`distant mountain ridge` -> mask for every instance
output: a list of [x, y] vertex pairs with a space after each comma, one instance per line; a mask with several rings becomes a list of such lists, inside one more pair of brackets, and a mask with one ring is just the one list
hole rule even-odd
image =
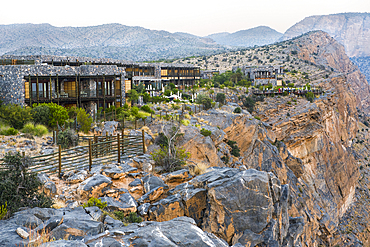
[[283, 34], [269, 27], [265, 26], [260, 26], [245, 30], [241, 30], [234, 33], [227, 33], [227, 32], [212, 34], [205, 37], [207, 38], [211, 38], [217, 43], [221, 45], [233, 46], [246, 47], [260, 46], [273, 43], [279, 40], [283, 35]]
[[62, 55], [112, 58], [119, 59], [140, 61], [147, 60], [164, 59], [197, 55], [208, 55], [228, 50], [223, 46], [219, 45], [209, 38], [204, 38], [185, 33], [172, 33], [165, 31], [150, 30], [140, 27], [132, 27], [119, 24], [108, 24], [96, 26], [82, 27], [55, 27], [49, 24], [13, 24], [11, 25], [0, 25], [0, 54], [29, 55]]
[[341, 14], [324, 15], [310, 16], [297, 23], [288, 29], [280, 40], [287, 40], [301, 35], [310, 31], [319, 30], [326, 32], [334, 38], [345, 47], [346, 52], [349, 57], [363, 57], [370, 56], [370, 13], [339, 13]]

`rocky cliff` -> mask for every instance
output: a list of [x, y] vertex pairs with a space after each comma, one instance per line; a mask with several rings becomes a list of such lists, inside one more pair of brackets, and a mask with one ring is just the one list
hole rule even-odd
[[301, 35], [314, 30], [321, 30], [328, 33], [344, 46], [347, 53], [350, 57], [354, 56], [359, 57], [370, 55], [370, 13], [340, 13], [342, 14], [325, 15], [313, 16], [307, 17], [290, 28], [283, 34], [282, 40], [287, 40]]

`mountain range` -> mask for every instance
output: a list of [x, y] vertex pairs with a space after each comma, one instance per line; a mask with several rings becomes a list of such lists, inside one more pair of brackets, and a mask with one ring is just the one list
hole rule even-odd
[[284, 34], [265, 26], [261, 26], [232, 33], [217, 33], [202, 37], [180, 32], [172, 33], [165, 31], [151, 30], [140, 27], [134, 27], [117, 24], [109, 24], [85, 27], [56, 27], [49, 24], [22, 24], [0, 25], [0, 54], [27, 55], [56, 55], [118, 59], [137, 61], [166, 60], [194, 56], [203, 56], [222, 53], [233, 50], [249, 47], [265, 45], [293, 38], [313, 30], [321, 30], [326, 32], [344, 46], [347, 54], [366, 76], [370, 82], [370, 13], [343, 13], [339, 14], [314, 16], [305, 18], [288, 29]]

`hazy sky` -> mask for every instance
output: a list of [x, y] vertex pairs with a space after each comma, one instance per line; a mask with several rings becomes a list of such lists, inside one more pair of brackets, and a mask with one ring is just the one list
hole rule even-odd
[[55, 26], [87, 26], [111, 23], [118, 23], [130, 26], [140, 26], [145, 28], [173, 32], [185, 32], [201, 36], [219, 32], [233, 32], [258, 26], [265, 25], [282, 32], [304, 18], [313, 15], [319, 15], [348, 12], [370, 12], [370, 0], [252, 0], [206, 0], [187, 0], [183, 1], [167, 0], [88, 0], [64, 0], [60, 1], [44, 0], [2, 0], [0, 14], [0, 24], [27, 23], [49, 23]]

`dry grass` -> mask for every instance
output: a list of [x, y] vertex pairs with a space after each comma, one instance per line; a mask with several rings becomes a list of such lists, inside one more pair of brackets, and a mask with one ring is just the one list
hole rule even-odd
[[56, 209], [58, 209], [63, 208], [67, 206], [64, 201], [58, 199], [54, 199], [52, 207]]
[[201, 162], [199, 163], [194, 163], [194, 166], [190, 166], [193, 168], [189, 169], [190, 174], [193, 176], [204, 174], [209, 167], [210, 167], [209, 164]]

